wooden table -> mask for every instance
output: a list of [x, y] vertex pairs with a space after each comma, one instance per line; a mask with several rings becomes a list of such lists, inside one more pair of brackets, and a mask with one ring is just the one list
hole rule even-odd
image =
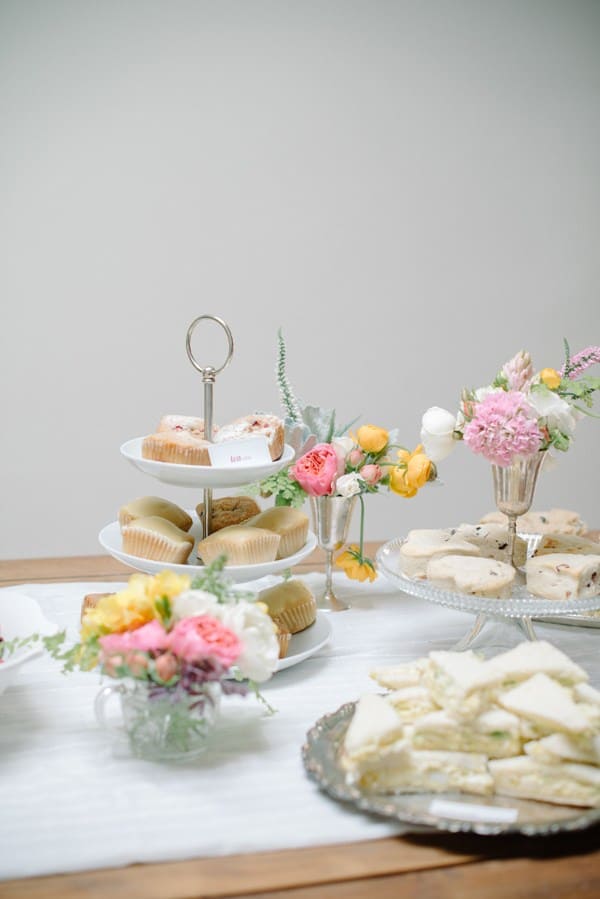
[[[278, 899], [344, 899], [366, 896], [430, 899], [473, 896], [479, 899], [526, 899], [566, 897], [597, 899], [600, 895], [600, 826], [585, 831], [542, 838], [511, 837], [493, 838], [459, 835], [415, 834], [402, 837], [322, 847], [143, 865], [0, 882], [0, 899], [79, 899], [85, 897], [120, 899], [185, 899], [189, 897], [226, 897], [248, 895]], [[124, 581], [132, 571], [106, 555], [83, 557], [0, 561], [0, 586], [29, 582]], [[314, 570], [322, 565], [322, 555], [317, 551], [296, 570]], [[375, 545], [367, 547], [373, 554]]]

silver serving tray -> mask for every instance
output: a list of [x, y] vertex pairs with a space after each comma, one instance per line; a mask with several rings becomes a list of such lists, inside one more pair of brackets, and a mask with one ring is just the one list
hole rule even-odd
[[[486, 835], [518, 834], [536, 836], [582, 829], [600, 822], [600, 809], [585, 809], [500, 796], [477, 796], [459, 793], [372, 794], [346, 782], [346, 775], [339, 763], [340, 747], [357, 703], [351, 702], [320, 718], [308, 733], [302, 752], [305, 768], [322, 790], [336, 800], [349, 803], [363, 811], [397, 820], [416, 829], [426, 828], [456, 833], [468, 832]], [[431, 811], [433, 803], [440, 800], [455, 804], [456, 817], [441, 815]], [[517, 813], [516, 821], [468, 820], [470, 814], [475, 815], [501, 818], [511, 814], [511, 810]]]

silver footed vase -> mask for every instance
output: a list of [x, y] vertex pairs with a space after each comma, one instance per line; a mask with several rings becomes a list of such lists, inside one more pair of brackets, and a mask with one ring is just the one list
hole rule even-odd
[[508, 543], [507, 554], [509, 562], [514, 566], [514, 552], [517, 529], [517, 518], [529, 511], [532, 503], [539, 472], [546, 456], [545, 451], [541, 451], [533, 455], [515, 462], [505, 468], [492, 463], [492, 469], [496, 507], [508, 517]]
[[333, 553], [340, 549], [346, 543], [351, 520], [356, 501], [356, 496], [349, 497], [335, 496], [310, 497], [314, 530], [318, 544], [326, 553], [326, 572], [325, 588], [323, 594], [317, 598], [317, 608], [332, 611], [342, 611], [350, 607], [337, 597], [333, 590], [332, 577]]

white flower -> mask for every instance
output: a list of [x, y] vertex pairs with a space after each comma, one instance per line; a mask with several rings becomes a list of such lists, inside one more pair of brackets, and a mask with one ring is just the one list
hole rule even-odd
[[236, 663], [243, 676], [258, 683], [268, 679], [276, 668], [279, 655], [279, 646], [273, 621], [260, 605], [242, 600], [232, 604], [220, 605], [220, 620], [238, 636], [243, 647], [242, 652]]
[[422, 417], [421, 440], [424, 446], [425, 452], [432, 462], [436, 463], [447, 457], [453, 449], [456, 442], [453, 436], [456, 425], [456, 416], [442, 408], [435, 406], [428, 409]]
[[577, 419], [574, 411], [569, 404], [554, 392], [550, 390], [543, 384], [538, 384], [528, 393], [528, 400], [540, 419], [544, 419], [547, 426], [550, 431], [557, 429], [568, 438], [572, 437], [575, 430]]
[[338, 478], [336, 484], [336, 495], [349, 498], [360, 493], [364, 483], [357, 472], [352, 472]]
[[338, 464], [338, 473], [344, 472], [346, 457], [356, 444], [350, 437], [336, 437], [331, 441], [331, 445], [336, 453]]
[[172, 612], [174, 620], [177, 621], [183, 618], [205, 615], [210, 615], [219, 619], [218, 611], [220, 605], [216, 597], [212, 594], [202, 590], [195, 590], [191, 589], [180, 594], [172, 601]]
[[488, 395], [500, 392], [504, 389], [500, 387], [485, 386], [477, 389], [474, 393], [474, 398], [476, 402], [482, 402]]

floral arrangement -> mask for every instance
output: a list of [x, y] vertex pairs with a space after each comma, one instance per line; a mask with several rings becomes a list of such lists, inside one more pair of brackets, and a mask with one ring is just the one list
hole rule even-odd
[[600, 379], [583, 375], [591, 365], [600, 362], [600, 347], [591, 346], [573, 356], [565, 339], [565, 362], [560, 370], [548, 367], [535, 373], [529, 353], [522, 350], [506, 363], [490, 385], [474, 390], [463, 390], [458, 413], [454, 414], [439, 407], [432, 407], [423, 415], [421, 438], [427, 454], [435, 463], [444, 459], [460, 439], [471, 449], [497, 466], [506, 467], [517, 461], [553, 447], [561, 452], [568, 450], [574, 435], [577, 420], [584, 414], [590, 414], [594, 392], [600, 389]]
[[405, 498], [414, 497], [423, 486], [437, 477], [436, 467], [419, 444], [412, 452], [397, 443], [398, 433], [372, 424], [362, 425], [355, 433], [349, 432], [356, 419], [340, 429], [336, 428], [336, 412], [316, 406], [300, 404], [286, 375], [286, 346], [280, 329], [278, 336], [277, 380], [285, 413], [286, 439], [296, 450], [296, 461], [287, 468], [260, 483], [259, 488], [263, 496], [274, 495], [276, 504], [301, 506], [308, 496], [318, 497], [323, 496], [359, 497], [361, 508], [359, 544], [350, 546], [337, 558], [336, 563], [352, 579], [373, 581], [377, 576], [373, 561], [364, 555], [364, 495], [378, 492], [383, 487]]
[[[41, 638], [46, 650], [63, 664], [63, 671], [99, 669], [111, 678], [132, 680], [147, 687], [149, 701], [167, 699], [175, 705], [181, 699], [200, 716], [206, 702], [211, 702], [215, 686], [224, 694], [245, 694], [252, 688], [261, 699], [256, 685], [267, 680], [276, 668], [279, 652], [275, 626], [262, 604], [249, 601], [247, 597], [233, 592], [221, 573], [225, 562], [221, 557], [195, 580], [166, 570], [154, 576], [133, 574], [124, 590], [103, 597], [83, 616], [79, 642], [65, 650], [66, 632]], [[191, 729], [201, 724], [192, 717], [183, 716], [179, 724]], [[34, 634], [27, 642], [39, 640]]]

